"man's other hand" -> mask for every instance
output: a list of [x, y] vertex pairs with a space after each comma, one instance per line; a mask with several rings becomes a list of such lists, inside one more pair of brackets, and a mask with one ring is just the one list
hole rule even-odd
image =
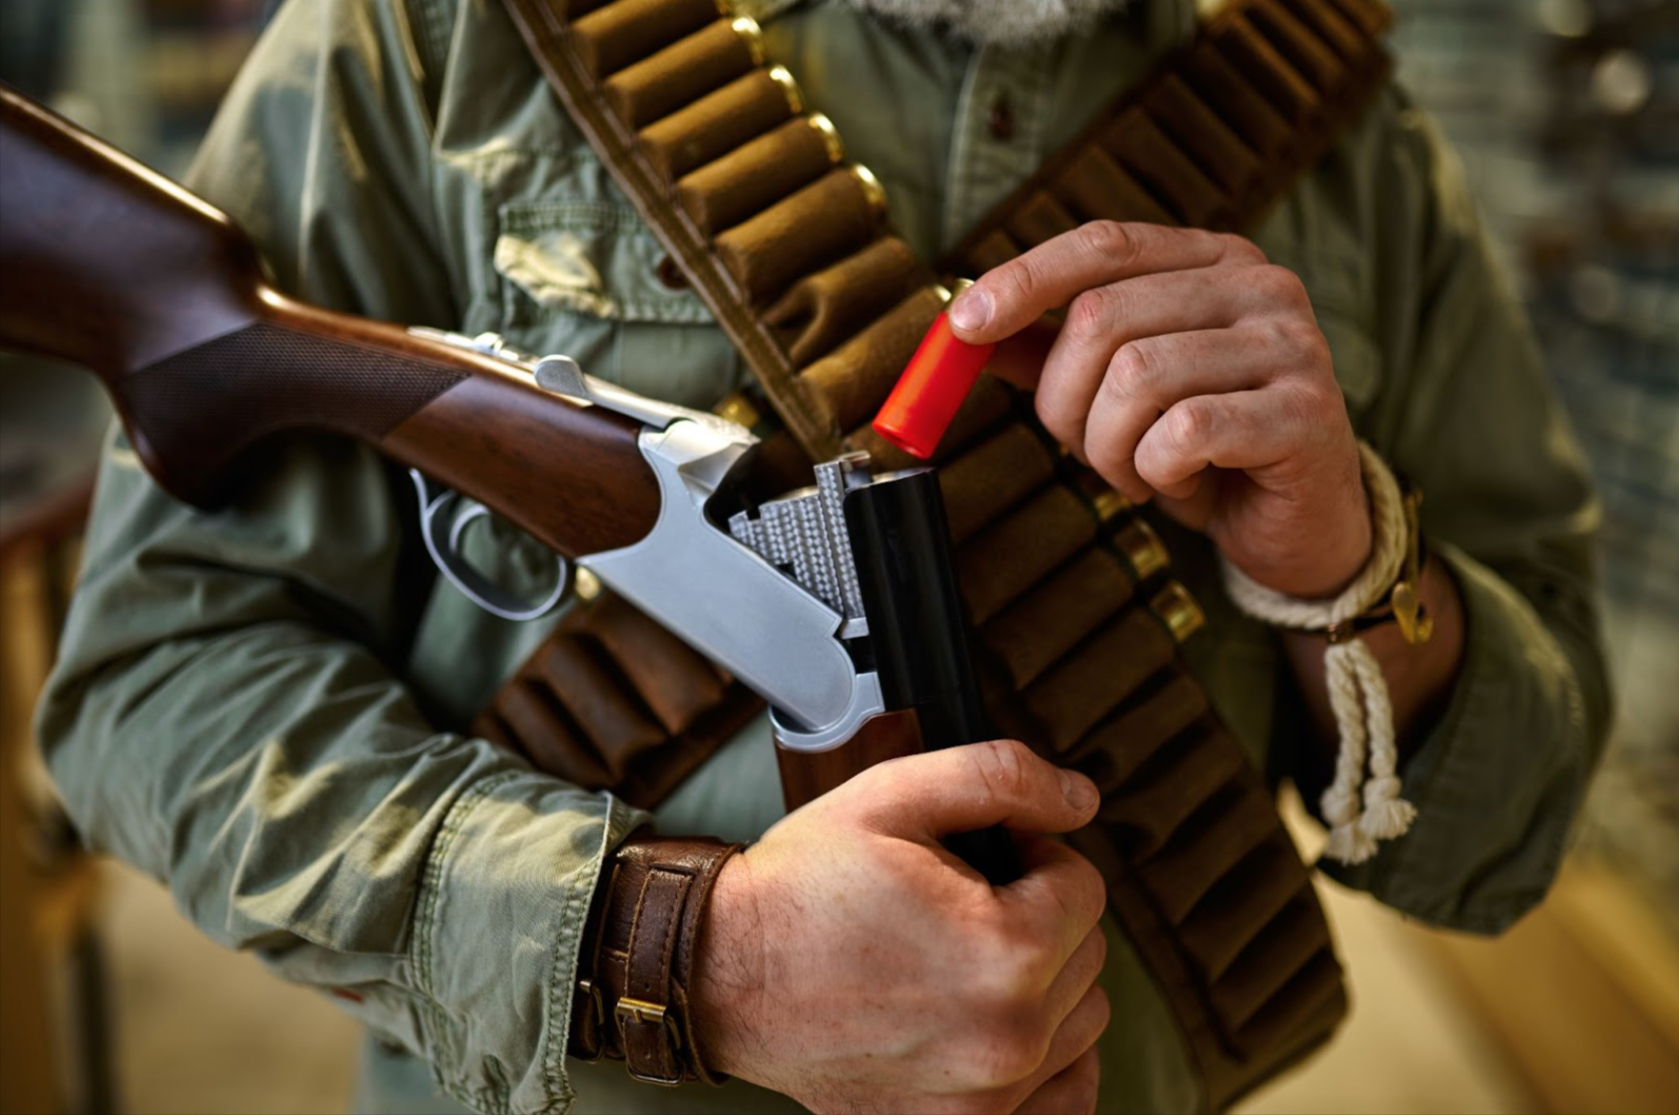
[[[1001, 342], [992, 370], [1024, 386], [1035, 386], [1037, 414], [1051, 433], [1134, 503], [1157, 497], [1161, 509], [1189, 527], [1207, 533], [1227, 558], [1257, 581], [1279, 591], [1306, 598], [1332, 596], [1353, 579], [1369, 557], [1372, 531], [1355, 442], [1327, 347], [1300, 279], [1239, 236], [1135, 223], [1093, 222], [1052, 239], [985, 274], [951, 306], [951, 322], [959, 339], [973, 343]], [[1043, 314], [1065, 307], [1065, 321], [1053, 335], [1038, 323]]]
[[[1095, 981], [1105, 958], [1103, 881], [1090, 863], [1048, 835], [1080, 828], [1094, 816], [1099, 795], [1088, 778], [1054, 767], [1017, 742], [996, 740], [881, 763], [785, 818], [725, 867], [714, 892], [694, 989], [694, 1018], [711, 1065], [792, 1097], [815, 1111], [1005, 1112], [1024, 1109], [1093, 1110], [1096, 1092], [1095, 1042], [1110, 1018], [1107, 998]], [[941, 836], [998, 824], [1013, 830], [1027, 870], [1019, 880], [996, 888], [940, 844]]]

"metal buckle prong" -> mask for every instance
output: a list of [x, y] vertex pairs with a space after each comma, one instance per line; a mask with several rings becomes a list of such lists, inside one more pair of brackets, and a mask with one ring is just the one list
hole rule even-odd
[[[673, 1051], [681, 1048], [681, 1036], [674, 1018], [669, 1016], [665, 1005], [623, 996], [615, 1003], [614, 1012], [621, 1035], [629, 1022], [659, 1025], [666, 1029]], [[630, 1076], [637, 1081], [671, 1087], [679, 1086], [685, 1082], [679, 1068], [674, 1076], [660, 1076], [640, 1072], [632, 1066], [626, 1040], [626, 1068]]]
[[644, 1023], [665, 1024], [667, 1009], [665, 1005], [632, 998], [626, 997], [619, 999], [614, 1008], [621, 1026], [627, 1017], [635, 1022]]

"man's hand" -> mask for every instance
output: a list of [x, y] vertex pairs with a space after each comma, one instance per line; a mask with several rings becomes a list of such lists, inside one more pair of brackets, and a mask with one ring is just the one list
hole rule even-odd
[[[1324, 340], [1300, 279], [1241, 237], [1134, 223], [1094, 222], [1063, 234], [988, 272], [952, 305], [951, 320], [959, 339], [973, 343], [1003, 342], [992, 368], [1036, 390], [1036, 410], [1049, 431], [1135, 503], [1157, 496], [1162, 509], [1187, 526], [1207, 533], [1227, 559], [1263, 585], [1307, 599], [1332, 596], [1350, 582], [1370, 556], [1371, 528], [1355, 441]], [[1066, 307], [1066, 319], [1051, 343], [1034, 325], [1044, 313]]]
[[[714, 1067], [791, 1096], [815, 1111], [944, 1111], [1092, 1110], [1095, 1102], [1094, 1043], [1108, 1022], [1108, 1000], [1095, 982], [1107, 949], [1098, 922], [1106, 902], [1103, 881], [1090, 863], [1047, 835], [1079, 829], [1095, 814], [1098, 792], [1084, 776], [1057, 769], [1014, 741], [998, 741], [932, 752], [877, 765], [784, 819], [724, 868], [717, 884], [696, 970], [694, 1018]], [[940, 845], [941, 836], [1002, 823], [1015, 832], [1028, 871], [1020, 880], [998, 889]]]

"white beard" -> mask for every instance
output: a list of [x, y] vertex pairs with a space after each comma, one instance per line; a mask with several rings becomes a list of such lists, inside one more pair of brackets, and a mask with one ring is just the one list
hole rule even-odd
[[975, 44], [1028, 44], [1090, 29], [1103, 15], [1123, 8], [1130, 0], [845, 0], [852, 6], [913, 27], [940, 24], [955, 36]]

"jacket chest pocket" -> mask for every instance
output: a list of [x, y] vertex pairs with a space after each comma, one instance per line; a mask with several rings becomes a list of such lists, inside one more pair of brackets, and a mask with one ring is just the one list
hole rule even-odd
[[743, 364], [699, 297], [680, 280], [654, 236], [631, 209], [610, 203], [520, 201], [500, 206], [492, 262], [501, 290], [501, 333], [526, 352], [569, 354], [589, 373], [651, 397], [706, 411], [742, 383]]

